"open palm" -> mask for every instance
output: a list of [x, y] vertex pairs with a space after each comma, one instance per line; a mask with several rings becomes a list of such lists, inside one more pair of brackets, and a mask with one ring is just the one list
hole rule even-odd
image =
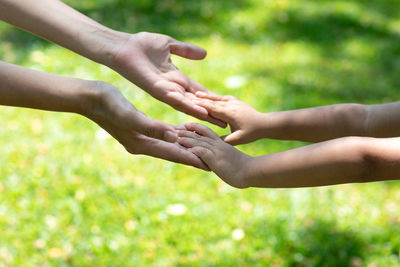
[[198, 46], [178, 41], [166, 35], [143, 32], [127, 36], [127, 40], [118, 50], [115, 54], [111, 67], [132, 82], [159, 100], [168, 104], [174, 108], [197, 118], [211, 122], [222, 127], [226, 127], [226, 123], [220, 121], [209, 115], [206, 109], [192, 102], [195, 98], [195, 93], [199, 91], [203, 92], [212, 93], [195, 81], [190, 79], [185, 74], [175, 67], [171, 60], [171, 54], [175, 54], [190, 59], [196, 60], [203, 59], [206, 55], [206, 51]]

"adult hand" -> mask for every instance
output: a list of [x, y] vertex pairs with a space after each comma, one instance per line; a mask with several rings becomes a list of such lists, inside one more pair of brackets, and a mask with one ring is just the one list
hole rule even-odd
[[143, 113], [137, 110], [115, 87], [103, 82], [95, 82], [93, 85], [95, 94], [90, 94], [88, 105], [81, 114], [95, 122], [122, 144], [129, 153], [136, 154], [141, 154], [164, 159], [170, 161], [196, 167], [208, 171], [208, 167], [195, 155], [186, 148], [180, 145], [176, 142], [177, 138], [175, 127], [148, 117]]
[[194, 60], [203, 59], [206, 55], [206, 51], [198, 46], [178, 41], [166, 35], [143, 32], [135, 34], [125, 34], [121, 39], [121, 44], [114, 47], [109, 66], [157, 99], [168, 104], [176, 109], [195, 117], [212, 123], [225, 128], [226, 123], [212, 117], [205, 108], [198, 105], [193, 102], [196, 92], [203, 92], [209, 94], [214, 94], [205, 88], [199, 83], [189, 78], [174, 65], [171, 60], [171, 54]]
[[209, 121], [222, 127], [226, 127], [226, 123], [220, 121], [207, 114], [207, 110], [193, 103], [194, 93], [199, 91], [211, 93], [200, 84], [190, 79], [173, 65], [170, 56], [174, 54], [190, 59], [203, 59], [206, 55], [206, 51], [200, 47], [175, 40], [169, 36], [144, 32], [135, 34], [131, 34], [115, 31], [102, 25], [73, 9], [61, 1], [57, 0], [0, 0], [0, 19], [60, 45], [88, 58], [112, 68], [129, 80], [149, 93], [154, 97], [170, 105], [176, 109], [203, 120]]

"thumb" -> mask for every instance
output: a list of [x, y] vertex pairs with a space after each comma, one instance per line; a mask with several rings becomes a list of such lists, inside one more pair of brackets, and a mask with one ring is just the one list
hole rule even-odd
[[167, 124], [161, 121], [155, 120], [138, 111], [137, 114], [139, 115], [135, 119], [135, 131], [152, 138], [158, 139], [173, 143], [177, 140], [177, 134], [173, 126]]
[[170, 45], [170, 49], [171, 53], [188, 59], [197, 60], [203, 59], [205, 58], [207, 53], [206, 50], [196, 45], [178, 41], [174, 40]]
[[243, 132], [239, 130], [228, 135], [221, 137], [225, 142], [230, 144], [233, 145], [238, 145], [243, 143]]

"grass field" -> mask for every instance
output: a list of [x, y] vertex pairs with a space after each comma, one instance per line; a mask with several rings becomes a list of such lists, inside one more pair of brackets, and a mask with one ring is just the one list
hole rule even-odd
[[[132, 156], [93, 123], [78, 115], [54, 113], [6, 107], [0, 108], [0, 266], [371, 266], [400, 266], [400, 182], [347, 185], [304, 189], [234, 189], [220, 181], [214, 174], [144, 156]], [[398, 100], [400, 88], [400, 8], [396, 0], [252, 0], [186, 1], [170, 0], [67, 0], [69, 4], [100, 22], [115, 29], [132, 32], [147, 31], [164, 33], [202, 46], [208, 50], [207, 60], [196, 62], [173, 58], [178, 67], [216, 93], [233, 95], [265, 112], [348, 102], [367, 103], [383, 103]], [[116, 86], [141, 110], [150, 116], [174, 124], [197, 121], [153, 99], [109, 69], [0, 22], [0, 58], [5, 61], [52, 73], [82, 78], [103, 80]], [[254, 156], [280, 151], [304, 145], [298, 142], [262, 140], [238, 148]], [[212, 127], [221, 135], [228, 131]]]

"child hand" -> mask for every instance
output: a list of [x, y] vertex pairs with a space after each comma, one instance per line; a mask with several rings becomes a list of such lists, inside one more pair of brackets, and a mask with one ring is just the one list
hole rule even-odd
[[246, 178], [248, 174], [249, 166], [249, 161], [253, 158], [241, 152], [232, 146], [222, 141], [217, 134], [207, 127], [200, 124], [193, 123], [185, 124], [186, 130], [178, 131], [178, 143], [183, 146], [189, 148], [189, 150], [197, 156], [214, 172], [224, 181], [233, 187], [242, 188], [248, 187], [246, 184]]
[[198, 105], [206, 108], [210, 115], [217, 119], [227, 122], [231, 129], [231, 134], [223, 137], [224, 141], [232, 145], [236, 145], [248, 143], [256, 140], [260, 138], [260, 133], [259, 135], [262, 114], [248, 104], [243, 102], [232, 96], [221, 96], [208, 94], [201, 92], [196, 92], [196, 98], [193, 102]]

